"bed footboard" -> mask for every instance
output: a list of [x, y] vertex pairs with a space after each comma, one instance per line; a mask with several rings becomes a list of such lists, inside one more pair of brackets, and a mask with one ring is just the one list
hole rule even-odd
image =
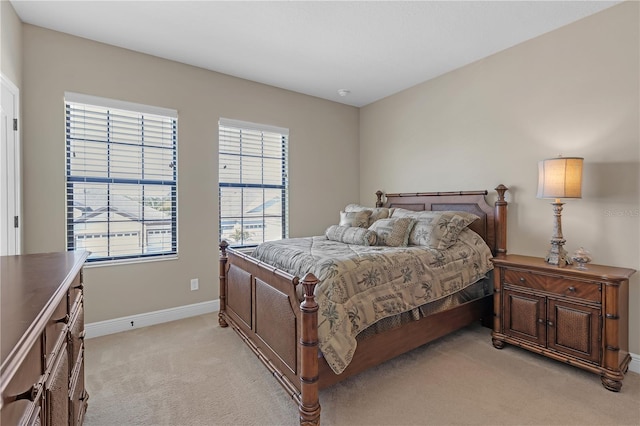
[[[312, 274], [308, 274], [301, 280], [229, 247], [227, 241], [221, 241], [220, 246], [220, 308], [218, 320], [220, 327], [231, 326], [273, 375], [285, 390], [299, 406], [300, 423], [306, 425], [319, 425], [320, 411], [318, 385], [318, 306], [314, 298], [314, 290], [319, 280]], [[299, 289], [304, 297], [303, 303], [299, 304]]]

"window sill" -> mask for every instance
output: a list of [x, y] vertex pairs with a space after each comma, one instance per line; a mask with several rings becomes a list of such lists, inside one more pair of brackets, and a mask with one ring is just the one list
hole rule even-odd
[[124, 265], [133, 264], [148, 263], [157, 262], [178, 260], [178, 255], [168, 255], [164, 256], [145, 258], [136, 258], [116, 260], [103, 261], [91, 262], [86, 262], [84, 266], [85, 269], [90, 269], [102, 267], [106, 267]]

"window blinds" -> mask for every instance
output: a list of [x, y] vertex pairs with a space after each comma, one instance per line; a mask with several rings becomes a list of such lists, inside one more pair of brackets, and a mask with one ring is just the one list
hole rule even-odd
[[173, 255], [177, 253], [177, 113], [171, 110], [76, 94], [66, 93], [65, 98], [66, 136], [66, 196], [67, 218], [67, 250], [91, 250], [90, 261], [127, 259], [154, 256]]
[[266, 241], [287, 238], [288, 231], [288, 129], [227, 119], [220, 119], [219, 124], [219, 237], [229, 242], [231, 246], [251, 246]]

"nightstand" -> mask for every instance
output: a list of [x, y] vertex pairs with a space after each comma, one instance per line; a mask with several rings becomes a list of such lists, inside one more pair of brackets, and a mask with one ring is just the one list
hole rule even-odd
[[628, 350], [628, 306], [629, 278], [636, 270], [588, 264], [586, 270], [580, 270], [572, 266], [559, 267], [547, 264], [542, 258], [517, 255], [504, 255], [494, 258], [494, 319], [492, 337], [494, 347], [501, 349], [508, 343], [600, 375], [605, 389], [618, 392], [621, 388], [624, 376], [631, 360]]

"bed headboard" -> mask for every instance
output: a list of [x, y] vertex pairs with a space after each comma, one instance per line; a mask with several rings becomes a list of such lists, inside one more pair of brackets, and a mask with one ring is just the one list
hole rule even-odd
[[[433, 211], [463, 211], [472, 213], [481, 217], [468, 226], [482, 237], [495, 255], [506, 253], [507, 216], [506, 212], [507, 204], [503, 194], [509, 189], [502, 184], [495, 188], [498, 194], [498, 198], [493, 207], [487, 203], [485, 197], [489, 191], [426, 192], [422, 193], [389, 193], [385, 194], [381, 191], [376, 192], [377, 198], [376, 207], [395, 207], [418, 211], [426, 210]], [[383, 201], [383, 194], [386, 200]]]

